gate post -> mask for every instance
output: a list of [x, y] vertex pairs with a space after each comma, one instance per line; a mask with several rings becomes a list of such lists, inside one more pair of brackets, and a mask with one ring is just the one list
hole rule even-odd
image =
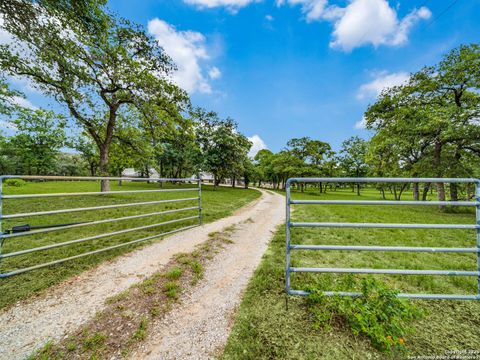
[[286, 183], [286, 229], [285, 227], [286, 234], [286, 270], [285, 268], [286, 276], [286, 288], [285, 288], [287, 295], [290, 293], [290, 179], [288, 179]]
[[[3, 245], [4, 238], [3, 237], [3, 230], [2, 226], [3, 214], [3, 178], [4, 177], [0, 176], [0, 255], [2, 255]], [[0, 266], [2, 261], [0, 257]], [[0, 271], [1, 273], [1, 269]]]
[[198, 207], [199, 221], [199, 225], [202, 225], [202, 205], [201, 201], [202, 191], [202, 185], [201, 172], [199, 172], [198, 177]]
[[[475, 201], [477, 202], [476, 207], [476, 224], [477, 226], [476, 231], [476, 235], [477, 257], [477, 271], [479, 271], [480, 273], [480, 180], [475, 181], [476, 192]], [[477, 294], [480, 298], [480, 275], [478, 276], [477, 287]]]

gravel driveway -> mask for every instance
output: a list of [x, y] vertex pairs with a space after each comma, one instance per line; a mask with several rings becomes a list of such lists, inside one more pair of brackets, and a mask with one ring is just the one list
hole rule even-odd
[[150, 331], [148, 338], [139, 351], [133, 353], [130, 359], [213, 359], [221, 353], [230, 333], [236, 309], [240, 303], [242, 294], [248, 282], [259, 263], [277, 226], [284, 222], [284, 197], [272, 192], [263, 192], [262, 200], [253, 208], [248, 220], [237, 225], [229, 238], [235, 242], [229, 245], [209, 263], [205, 270], [205, 274], [202, 281], [187, 294], [182, 295], [184, 299], [181, 304], [168, 314], [158, 326]]
[[[221, 230], [228, 226], [237, 224], [237, 230], [231, 235], [235, 243], [228, 247], [228, 253], [219, 257], [219, 262], [206, 269], [205, 280], [165, 321], [170, 321], [169, 333], [157, 332], [158, 336], [146, 343], [144, 357], [148, 353], [154, 359], [181, 358], [208, 358], [213, 351], [224, 344], [228, 336], [229, 326], [229, 318], [240, 301], [240, 296], [254, 270], [258, 264], [275, 227], [283, 221], [284, 211], [284, 198], [280, 195], [262, 190], [261, 198], [247, 205], [229, 217], [167, 237], [161, 241], [118, 258], [72, 278], [36, 297], [19, 303], [14, 306], [0, 312], [0, 359], [23, 359], [49, 340], [60, 339], [76, 329], [103, 308], [105, 299], [121, 292], [142, 279], [160, 270], [176, 252], [191, 252], [196, 245], [206, 241], [209, 233]], [[172, 348], [176, 351], [169, 355]], [[182, 335], [189, 333], [188, 338]]]

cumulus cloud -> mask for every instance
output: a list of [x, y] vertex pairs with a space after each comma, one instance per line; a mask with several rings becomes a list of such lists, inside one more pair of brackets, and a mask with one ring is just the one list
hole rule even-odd
[[356, 122], [354, 126], [355, 129], [365, 129], [366, 127], [366, 121], [365, 117], [362, 117], [362, 119]]
[[375, 75], [374, 79], [367, 83], [361, 85], [357, 93], [357, 99], [361, 100], [366, 99], [371, 99], [377, 97], [381, 93], [383, 89], [403, 84], [407, 82], [409, 78], [409, 74], [405, 72], [390, 73], [383, 71]]
[[328, 4], [328, 0], [277, 0], [276, 3], [277, 6], [281, 6], [287, 3], [292, 6], [297, 6], [297, 5], [301, 7], [301, 11], [305, 16], [307, 23], [312, 21], [321, 19], [325, 11]]
[[34, 110], [38, 109], [38, 107], [37, 107], [31, 103], [28, 99], [18, 96], [16, 96], [12, 98], [12, 103], [13, 103], [22, 107]]
[[[207, 50], [205, 36], [199, 32], [191, 31], [179, 31], [173, 26], [162, 20], [156, 18], [148, 22], [148, 32], [153, 35], [160, 45], [172, 59], [177, 66], [177, 70], [173, 75], [173, 81], [178, 85], [190, 93], [198, 92], [207, 94], [212, 92], [211, 86], [204, 74], [206, 64], [211, 58]], [[213, 79], [221, 75], [220, 70], [215, 67], [211, 67], [208, 75]], [[213, 70], [213, 76], [209, 73]]]
[[256, 134], [247, 138], [252, 142], [252, 146], [248, 154], [249, 157], [252, 158], [261, 150], [263, 149], [267, 149], [267, 147], [265, 143], [262, 138], [258, 135]]
[[215, 67], [210, 68], [208, 72], [208, 74], [211, 79], [217, 79], [221, 77], [221, 72], [218, 68], [214, 66]]
[[196, 6], [200, 8], [207, 8], [224, 7], [233, 12], [237, 11], [241, 8], [246, 6], [259, 0], [184, 0], [185, 3]]
[[287, 3], [292, 6], [300, 6], [307, 22], [324, 20], [334, 23], [334, 29], [330, 46], [347, 52], [364, 45], [371, 44], [376, 47], [381, 45], [396, 46], [404, 44], [408, 41], [408, 36], [412, 27], [421, 20], [430, 19], [431, 11], [425, 7], [413, 10], [400, 20], [396, 10], [390, 6], [387, 0], [351, 0], [346, 7], [340, 7], [336, 5], [329, 5], [327, 0], [277, 0], [277, 6], [281, 6]]

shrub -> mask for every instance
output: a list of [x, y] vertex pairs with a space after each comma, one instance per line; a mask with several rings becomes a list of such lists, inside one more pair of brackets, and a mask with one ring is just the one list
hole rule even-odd
[[398, 291], [389, 288], [385, 285], [371, 278], [364, 278], [361, 282], [362, 296], [354, 298], [350, 297], [327, 297], [317, 289], [309, 289], [311, 293], [308, 298], [310, 312], [313, 316], [314, 328], [330, 328], [335, 321], [339, 321], [348, 325], [352, 332], [356, 335], [363, 335], [369, 338], [373, 346], [380, 351], [390, 351], [394, 349], [403, 349], [405, 344], [405, 336], [413, 331], [409, 323], [423, 315], [411, 302], [397, 298]]
[[175, 280], [181, 277], [183, 273], [183, 272], [182, 268], [178, 267], [176, 267], [170, 270], [170, 271], [166, 273], [166, 277], [170, 280]]
[[27, 182], [21, 179], [6, 179], [4, 182], [4, 183], [6, 186], [17, 187], [21, 187], [26, 185], [27, 183]]

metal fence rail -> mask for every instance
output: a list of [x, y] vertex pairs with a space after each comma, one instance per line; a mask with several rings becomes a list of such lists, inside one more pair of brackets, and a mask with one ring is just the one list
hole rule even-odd
[[[133, 244], [139, 243], [199, 226], [202, 222], [201, 185], [202, 181], [200, 177], [176, 179], [170, 178], [143, 178], [109, 177], [88, 177], [38, 176], [5, 175], [0, 177], [0, 263], [4, 259], [90, 241], [164, 226], [198, 219], [196, 224], [181, 227], [177, 229], [148, 236], [114, 245], [108, 246], [67, 257], [5, 272], [0, 269], [0, 278], [5, 278], [33, 270], [65, 262], [71, 260]], [[113, 180], [143, 182], [170, 182], [197, 183], [198, 186], [174, 189], [144, 189], [119, 191], [55, 193], [3, 195], [3, 181], [7, 179], [18, 179], [40, 181], [90, 181]], [[150, 201], [136, 202], [108, 205], [39, 211], [25, 213], [3, 214], [3, 201], [21, 201], [25, 199], [31, 199], [59, 197], [74, 197], [115, 195], [145, 193], [192, 192], [197, 192], [197, 197], [188, 197]], [[195, 206], [188, 206], [179, 208], [104, 219], [67, 224], [23, 231], [6, 233], [2, 228], [4, 220], [20, 218], [37, 217], [49, 215], [64, 214], [121, 208], [138, 207], [161, 204], [180, 203], [184, 202], [195, 202]], [[156, 216], [193, 211], [197, 210], [197, 214], [192, 216], [184, 216], [174, 219], [141, 226], [131, 227], [116, 231], [98, 234], [90, 236], [4, 253], [3, 250], [5, 241], [14, 241], [18, 238], [27, 236], [109, 223], [119, 222]]]
[[[459, 276], [468, 276], [477, 277], [477, 295], [449, 294], [422, 294], [400, 293], [397, 297], [404, 298], [430, 299], [471, 300], [480, 300], [480, 179], [454, 178], [290, 178], [286, 183], [286, 294], [305, 296], [310, 293], [302, 290], [295, 290], [291, 288], [291, 273], [342, 273], [365, 274], [414, 275]], [[353, 223], [331, 222], [291, 222], [290, 208], [292, 204], [305, 205], [378, 205], [443, 206], [470, 206], [476, 208], [476, 224], [423, 224]], [[460, 230], [471, 229], [476, 230], [476, 246], [471, 248], [412, 247], [398, 246], [314, 245], [291, 244], [291, 227], [347, 228], [420, 229], [456, 229]], [[411, 201], [337, 200], [291, 200], [291, 183], [458, 183], [475, 184], [476, 190], [475, 201]], [[442, 270], [377, 269], [357, 268], [323, 268], [291, 267], [291, 251], [315, 251], [389, 251], [402, 252], [477, 253], [477, 269], [472, 271]], [[357, 292], [339, 292], [325, 291], [324, 296], [362, 296]]]

